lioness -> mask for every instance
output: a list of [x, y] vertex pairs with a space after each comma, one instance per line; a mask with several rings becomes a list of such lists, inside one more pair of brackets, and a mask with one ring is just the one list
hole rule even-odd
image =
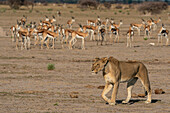
[[[136, 61], [131, 61], [127, 62], [123, 61], [119, 61], [116, 59], [112, 57], [107, 58], [105, 57], [103, 58], [95, 58], [94, 62], [92, 65], [91, 71], [96, 74], [100, 71], [103, 71], [103, 75], [106, 83], [105, 86], [105, 87], [102, 93], [102, 98], [111, 105], [115, 105], [116, 103], [116, 96], [118, 91], [119, 83], [124, 82], [128, 82], [127, 85], [127, 89], [128, 95], [125, 101], [122, 101], [122, 103], [128, 103], [131, 97], [131, 93], [133, 85], [135, 84], [138, 79], [138, 77], [141, 81], [146, 91], [147, 91], [148, 97], [145, 103], [151, 103], [151, 91], [149, 78], [147, 69], [143, 63]], [[106, 97], [106, 94], [111, 90], [112, 86], [114, 86], [111, 98], [111, 100]]]

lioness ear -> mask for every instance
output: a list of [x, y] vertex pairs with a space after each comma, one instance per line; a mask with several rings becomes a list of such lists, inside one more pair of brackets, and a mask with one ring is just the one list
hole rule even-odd
[[113, 57], [111, 55], [111, 58], [110, 56], [108, 60], [111, 62], [113, 62], [117, 67], [119, 62], [119, 61]]
[[101, 58], [103, 63], [107, 62], [108, 58], [106, 57], [102, 57], [104, 58]]
[[101, 59], [97, 57], [94, 59], [94, 63], [95, 62], [99, 60]]

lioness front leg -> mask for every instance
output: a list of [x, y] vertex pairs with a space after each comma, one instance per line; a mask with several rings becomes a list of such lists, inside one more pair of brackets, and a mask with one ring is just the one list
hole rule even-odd
[[118, 90], [119, 84], [119, 82], [116, 82], [115, 84], [114, 82], [114, 86], [111, 98], [111, 103], [110, 101], [109, 105], [116, 105], [116, 98]]
[[112, 101], [106, 97], [106, 95], [111, 89], [113, 85], [108, 83], [107, 84], [106, 82], [105, 87], [102, 93], [102, 97], [106, 102], [110, 103]]

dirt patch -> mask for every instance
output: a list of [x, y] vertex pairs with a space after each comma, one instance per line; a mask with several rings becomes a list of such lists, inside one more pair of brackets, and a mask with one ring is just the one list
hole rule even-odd
[[0, 27], [0, 37], [5, 37], [6, 36], [6, 32], [4, 31], [2, 27]]

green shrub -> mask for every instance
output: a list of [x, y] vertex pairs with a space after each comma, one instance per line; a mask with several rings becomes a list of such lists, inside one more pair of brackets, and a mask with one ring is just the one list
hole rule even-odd
[[54, 11], [52, 10], [54, 9], [51, 8], [47, 9], [47, 11]]
[[32, 10], [29, 10], [29, 13], [32, 13]]
[[58, 105], [57, 101], [54, 105], [54, 106], [58, 106]]
[[121, 11], [123, 10], [119, 10], [119, 13], [123, 12]]
[[55, 68], [54, 64], [48, 64], [48, 68], [47, 66], [48, 70], [54, 70]]
[[70, 13], [74, 13], [75, 12], [71, 10]]
[[145, 36], [144, 40], [148, 40], [147, 36], [146, 38]]

